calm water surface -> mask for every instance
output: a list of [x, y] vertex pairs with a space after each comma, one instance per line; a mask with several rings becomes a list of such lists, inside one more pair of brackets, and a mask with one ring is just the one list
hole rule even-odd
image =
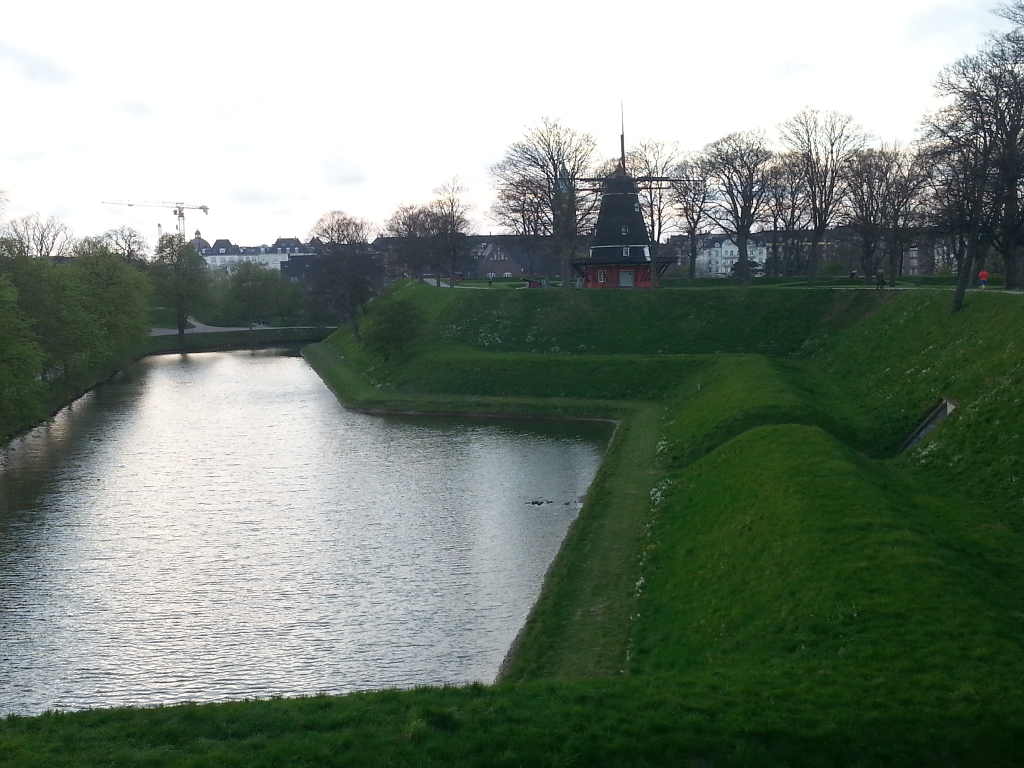
[[547, 569], [599, 464], [610, 431], [606, 425], [474, 422], [376, 417], [346, 412], [301, 358], [280, 353], [236, 352], [150, 358], [0, 453], [0, 712], [17, 712], [226, 699], [491, 680], [537, 594]]

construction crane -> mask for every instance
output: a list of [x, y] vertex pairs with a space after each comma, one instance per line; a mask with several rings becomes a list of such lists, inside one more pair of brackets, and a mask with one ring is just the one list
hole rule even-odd
[[185, 216], [185, 211], [190, 209], [201, 210], [208, 215], [209, 207], [205, 205], [190, 205], [178, 202], [152, 202], [148, 201], [144, 202], [124, 201], [104, 201], [104, 204], [124, 205], [131, 207], [148, 207], [171, 208], [177, 218], [177, 227], [178, 233], [182, 241], [186, 241]]

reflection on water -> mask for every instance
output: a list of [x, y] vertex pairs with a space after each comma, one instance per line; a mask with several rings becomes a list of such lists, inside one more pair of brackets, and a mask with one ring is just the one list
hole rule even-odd
[[273, 353], [234, 352], [148, 358], [118, 380], [89, 395], [0, 454], [0, 712], [19, 712], [325, 692], [493, 679], [598, 466], [609, 433], [607, 425], [473, 422], [368, 416], [345, 411], [301, 358]]

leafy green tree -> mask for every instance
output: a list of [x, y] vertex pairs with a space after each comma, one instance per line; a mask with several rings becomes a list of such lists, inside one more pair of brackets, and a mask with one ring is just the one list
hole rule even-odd
[[43, 378], [54, 397], [71, 396], [90, 384], [98, 363], [104, 357], [102, 318], [94, 313], [85, 288], [72, 269], [54, 266], [49, 260], [19, 255], [4, 259], [0, 269], [7, 274], [17, 290], [20, 308], [42, 351]]
[[230, 299], [236, 310], [245, 320], [251, 332], [256, 319], [268, 316], [274, 307], [275, 292], [279, 286], [279, 280], [275, 281], [274, 272], [265, 265], [249, 261], [241, 261], [230, 266], [228, 291]]
[[426, 326], [427, 318], [421, 307], [410, 299], [405, 297], [379, 299], [373, 303], [369, 321], [363, 333], [363, 342], [367, 351], [388, 361], [393, 356], [401, 356], [420, 339]]
[[18, 294], [7, 275], [0, 274], [0, 443], [20, 429], [34, 422], [39, 417], [42, 392], [40, 377], [42, 371], [42, 352], [18, 304]]
[[155, 259], [150, 268], [158, 302], [173, 314], [178, 332], [179, 343], [184, 344], [184, 336], [189, 317], [201, 309], [208, 302], [209, 288], [209, 277], [207, 264], [203, 258], [191, 245], [184, 243], [175, 235], [166, 235], [161, 238]]
[[75, 245], [75, 259], [70, 269], [81, 285], [91, 314], [98, 319], [99, 327], [103, 334], [104, 362], [109, 365], [117, 366], [139, 349], [150, 327], [149, 312], [152, 284], [143, 273], [126, 261], [121, 253], [113, 250], [105, 238], [87, 238]]
[[49, 410], [74, 397], [114, 370], [138, 350], [148, 328], [148, 299], [151, 288], [147, 277], [110, 250], [102, 238], [87, 238], [76, 243], [71, 264], [53, 265], [48, 258], [33, 257], [22, 238], [0, 239], [0, 438], [5, 438], [37, 421]]
[[282, 325], [286, 323], [289, 318], [295, 318], [304, 315], [307, 310], [304, 299], [305, 295], [299, 283], [291, 281], [278, 270], [270, 269], [269, 273], [271, 293], [270, 303], [273, 315], [278, 317]]

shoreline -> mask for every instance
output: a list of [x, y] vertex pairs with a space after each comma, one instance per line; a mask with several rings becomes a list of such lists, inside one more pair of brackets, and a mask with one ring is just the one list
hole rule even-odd
[[[640, 574], [637, 555], [650, 518], [649, 483], [645, 472], [626, 469], [621, 465], [628, 460], [650, 467], [655, 463], [656, 442], [650, 425], [660, 411], [657, 404], [622, 401], [582, 401], [501, 397], [384, 395], [360, 378], [357, 372], [345, 363], [340, 352], [312, 344], [302, 349], [302, 356], [347, 410], [378, 415], [446, 416], [464, 419], [487, 418], [604, 422], [615, 424], [601, 463], [579, 511], [545, 573], [538, 595], [497, 670], [494, 683], [538, 678], [541, 674], [587, 678], [617, 674], [628, 652], [629, 617], [635, 597], [628, 588]], [[548, 407], [557, 412], [542, 413]]]

